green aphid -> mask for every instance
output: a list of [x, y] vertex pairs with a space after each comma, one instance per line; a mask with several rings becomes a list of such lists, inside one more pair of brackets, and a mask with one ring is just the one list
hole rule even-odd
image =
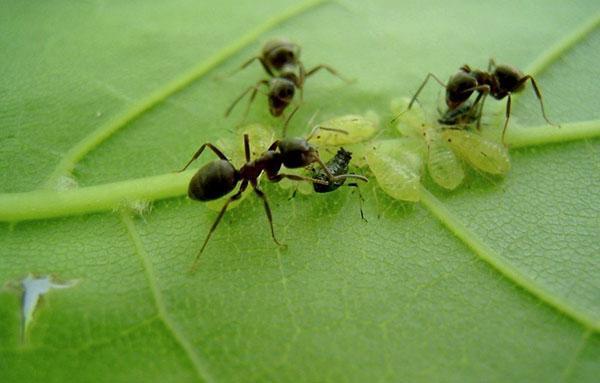
[[460, 160], [445, 141], [443, 140], [439, 130], [430, 128], [425, 131], [424, 135], [427, 146], [427, 168], [432, 179], [439, 185], [447, 189], [452, 190], [459, 186], [464, 179], [465, 175], [463, 167]]
[[500, 143], [486, 139], [478, 134], [463, 130], [446, 129], [442, 131], [441, 136], [456, 153], [475, 168], [488, 173], [498, 175], [503, 175], [507, 174], [511, 166], [508, 151], [505, 146]]
[[409, 138], [396, 139], [380, 141], [369, 144], [369, 149], [366, 154], [367, 164], [375, 176], [379, 185], [387, 194], [396, 199], [406, 201], [411, 201], [415, 202], [420, 200], [420, 178], [422, 163], [421, 145], [413, 139]]
[[392, 112], [397, 116], [395, 119], [397, 123], [396, 127], [402, 135], [423, 140], [426, 147], [423, 152], [426, 157], [427, 167], [430, 177], [439, 185], [447, 189], [452, 190], [459, 186], [464, 179], [465, 175], [460, 159], [455, 154], [441, 136], [441, 129], [433, 119], [428, 119], [419, 104], [414, 104], [410, 111], [408, 108], [409, 98], [394, 99], [391, 104]]
[[373, 137], [379, 128], [379, 117], [374, 112], [368, 111], [364, 116], [352, 114], [336, 117], [320, 123], [315, 126], [309, 141], [319, 147], [332, 146], [338, 147], [363, 142]]

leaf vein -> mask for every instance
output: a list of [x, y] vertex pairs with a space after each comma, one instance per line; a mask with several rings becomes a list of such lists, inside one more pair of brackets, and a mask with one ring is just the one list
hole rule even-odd
[[502, 257], [473, 232], [452, 212], [439, 200], [422, 186], [421, 191], [421, 202], [430, 212], [437, 219], [451, 232], [478, 256], [489, 264], [511, 281], [542, 301], [585, 327], [596, 331], [600, 331], [600, 321], [592, 316], [571, 305], [569, 302], [562, 298], [551, 294], [533, 280], [521, 272], [519, 269], [502, 259]]
[[157, 314], [160, 319], [187, 356], [199, 378], [203, 381], [210, 382], [214, 382], [214, 379], [208, 370], [207, 362], [203, 360], [169, 314], [166, 308], [163, 295], [157, 285], [153, 267], [149, 259], [140, 237], [130, 216], [125, 213], [121, 213], [120, 217], [127, 230], [130, 238], [134, 245], [137, 255], [142, 263], [143, 267], [154, 301], [157, 310]]

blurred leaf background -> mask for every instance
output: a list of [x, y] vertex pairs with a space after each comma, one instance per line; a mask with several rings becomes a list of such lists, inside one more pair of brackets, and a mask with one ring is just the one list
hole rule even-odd
[[[185, 198], [184, 185], [177, 190], [178, 197], [156, 201], [140, 217], [122, 209], [23, 222], [15, 217], [0, 225], [0, 377], [0, 381], [418, 381], [593, 382], [600, 376], [600, 186], [600, 141], [595, 138], [511, 150], [513, 170], [504, 180], [470, 172], [464, 185], [451, 194], [424, 180], [431, 193], [423, 203], [405, 203], [388, 198], [373, 182], [362, 188], [368, 224], [360, 220], [357, 196], [349, 190], [288, 200], [289, 192], [265, 183], [272, 206], [276, 233], [289, 246], [284, 251], [272, 243], [261, 203], [250, 197], [226, 215], [193, 276], [186, 273], [216, 213]], [[165, 174], [181, 167], [201, 142], [240, 138], [232, 130], [242, 111], [225, 121], [222, 112], [242, 90], [264, 76], [258, 64], [228, 79], [218, 79], [255, 54], [270, 37], [284, 36], [301, 43], [306, 66], [326, 63], [358, 81], [350, 86], [324, 73], [311, 77], [305, 85], [305, 102], [292, 125], [293, 134], [307, 134], [305, 123], [317, 109], [322, 117], [375, 110], [388, 121], [390, 99], [411, 94], [429, 71], [447, 79], [463, 63], [485, 68], [490, 57], [526, 69], [557, 46], [562, 47], [537, 76], [550, 117], [561, 123], [598, 120], [599, 5], [595, 1], [463, 2], [431, 1], [309, 2], [95, 1], [4, 2], [0, 7], [0, 100], [0, 202], [15, 201], [35, 189], [45, 193], [60, 180], [86, 187]], [[15, 287], [29, 272], [79, 282], [75, 288], [51, 291], [43, 297], [25, 337], [21, 338], [21, 291]], [[512, 127], [543, 125], [537, 102], [529, 86], [513, 105]], [[247, 120], [282, 125], [267, 114], [265, 97], [259, 96]], [[441, 93], [432, 83], [420, 99], [434, 110]], [[504, 103], [489, 100], [488, 112], [503, 111]]]

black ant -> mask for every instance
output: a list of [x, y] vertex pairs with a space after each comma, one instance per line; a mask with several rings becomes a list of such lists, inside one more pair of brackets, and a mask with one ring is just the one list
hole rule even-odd
[[[352, 153], [347, 151], [343, 148], [339, 148], [337, 152], [326, 164], [326, 168], [334, 175], [340, 175], [348, 172], [349, 164], [352, 158]], [[330, 182], [327, 186], [319, 183], [313, 183], [314, 191], [318, 193], [327, 193], [336, 190], [345, 183], [346, 179], [342, 179], [338, 181]], [[328, 176], [323, 169], [313, 169], [312, 174], [313, 178], [319, 180], [328, 180]], [[359, 185], [356, 183], [348, 183], [347, 186], [356, 187], [358, 192], [360, 205], [360, 214], [362, 219], [367, 222], [364, 216], [362, 208], [362, 203], [363, 199], [360, 193]], [[365, 177], [363, 181], [368, 181]]]
[[[190, 160], [179, 172], [183, 171], [202, 154], [205, 148], [212, 150], [219, 158], [208, 163], [198, 170], [190, 181], [188, 188], [188, 196], [192, 199], [200, 201], [207, 201], [217, 199], [229, 193], [241, 182], [239, 190], [226, 201], [211, 228], [192, 266], [192, 271], [230, 203], [239, 199], [250, 183], [257, 197], [262, 199], [270, 227], [272, 237], [276, 244], [282, 245], [276, 238], [273, 227], [271, 211], [265, 193], [258, 187], [258, 180], [263, 171], [270, 182], [278, 182], [285, 178], [298, 181], [307, 181], [316, 184], [327, 185], [339, 182], [348, 178], [355, 178], [367, 181], [364, 177], [350, 174], [332, 174], [320, 158], [316, 149], [303, 138], [294, 138], [278, 140], [272, 143], [266, 152], [251, 162], [249, 138], [245, 133], [244, 140], [245, 158], [246, 162], [237, 170], [230, 161], [220, 150], [210, 143], [202, 144]], [[280, 173], [281, 166], [292, 169], [308, 166], [317, 162], [323, 169], [327, 180], [312, 178], [300, 175]]]
[[[269, 104], [269, 110], [272, 116], [277, 117], [281, 116], [286, 108], [292, 103], [297, 88], [300, 92], [300, 102], [303, 102], [303, 89], [306, 78], [323, 69], [348, 83], [352, 82], [343, 77], [333, 68], [324, 64], [320, 64], [307, 71], [300, 59], [300, 47], [296, 44], [283, 39], [268, 41], [263, 48], [260, 56], [253, 57], [241, 66], [240, 70], [246, 67], [255, 60], [259, 60], [270, 78], [261, 80], [248, 88], [237, 98], [233, 102], [226, 111], [225, 118], [229, 115], [236, 105], [247, 93], [252, 92], [244, 115], [244, 119], [261, 86], [268, 87], [267, 95]], [[284, 129], [283, 136], [285, 136], [289, 121], [300, 106], [296, 106], [284, 123]]]
[[446, 85], [432, 73], [428, 74], [409, 103], [410, 108], [429, 79], [433, 78], [446, 89], [446, 104], [450, 110], [458, 109], [474, 92], [479, 92], [470, 109], [478, 107], [479, 111], [474, 113], [477, 117], [477, 128], [479, 129], [483, 105], [488, 94], [499, 101], [507, 96], [506, 116], [502, 134], [502, 143], [508, 125], [511, 108], [511, 94], [522, 91], [526, 82], [530, 80], [540, 104], [543, 117], [550, 125], [556, 125], [547, 118], [545, 111], [541, 93], [534, 78], [530, 75], [525, 75], [519, 70], [509, 65], [496, 65], [494, 60], [490, 59], [487, 71], [472, 69], [467, 65], [463, 65], [457, 73], [450, 77]]

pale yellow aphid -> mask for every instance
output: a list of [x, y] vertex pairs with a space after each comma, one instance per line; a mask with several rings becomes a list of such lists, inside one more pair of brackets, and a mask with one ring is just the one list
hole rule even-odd
[[313, 128], [313, 132], [309, 138], [309, 142], [319, 147], [332, 146], [341, 146], [353, 144], [365, 141], [373, 137], [379, 128], [379, 118], [376, 113], [369, 111], [364, 116], [351, 114], [333, 118], [318, 124]]
[[396, 199], [415, 202], [420, 200], [420, 177], [422, 165], [421, 145], [413, 139], [409, 138], [401, 138], [397, 139], [378, 141], [370, 144], [366, 156], [368, 166], [373, 173], [379, 185], [387, 194]]
[[446, 129], [441, 132], [442, 137], [455, 152], [475, 168], [488, 173], [499, 175], [506, 175], [510, 169], [510, 160], [508, 152], [505, 146], [500, 143], [489, 140], [477, 134], [462, 130]]
[[460, 160], [441, 137], [441, 129], [433, 119], [427, 118], [421, 107], [418, 103], [413, 104], [412, 108], [408, 110], [410, 99], [406, 97], [392, 100], [391, 109], [396, 116], [397, 123], [396, 127], [402, 135], [412, 137], [419, 137], [423, 139], [426, 146], [425, 151], [428, 171], [431, 178], [439, 185], [447, 189], [452, 190], [459, 186], [464, 179], [465, 175], [463, 167]]
[[444, 141], [439, 130], [430, 128], [424, 132], [424, 137], [427, 144], [427, 168], [432, 179], [439, 185], [447, 189], [452, 190], [459, 186], [464, 179], [465, 175], [461, 161], [451, 149], [446, 141]]
[[393, 99], [391, 102], [391, 110], [394, 116], [394, 120], [396, 123], [397, 130], [404, 136], [420, 136], [427, 127], [432, 127], [434, 122], [427, 118], [424, 111], [418, 103], [413, 104], [413, 105], [409, 111], [408, 106], [411, 98], [405, 97]]
[[[251, 160], [259, 156], [266, 151], [271, 144], [275, 141], [275, 132], [271, 127], [260, 124], [252, 124], [241, 127], [231, 138], [226, 140], [220, 139], [214, 143], [228, 158], [238, 170], [245, 162], [245, 152], [243, 140], [238, 139], [245, 134], [249, 134], [249, 138], [251, 153]], [[220, 211], [223, 206], [223, 198], [205, 202], [205, 206], [214, 211]], [[249, 194], [250, 188], [240, 198], [229, 205], [228, 210], [237, 207], [242, 200]], [[230, 194], [236, 193], [234, 189]]]

